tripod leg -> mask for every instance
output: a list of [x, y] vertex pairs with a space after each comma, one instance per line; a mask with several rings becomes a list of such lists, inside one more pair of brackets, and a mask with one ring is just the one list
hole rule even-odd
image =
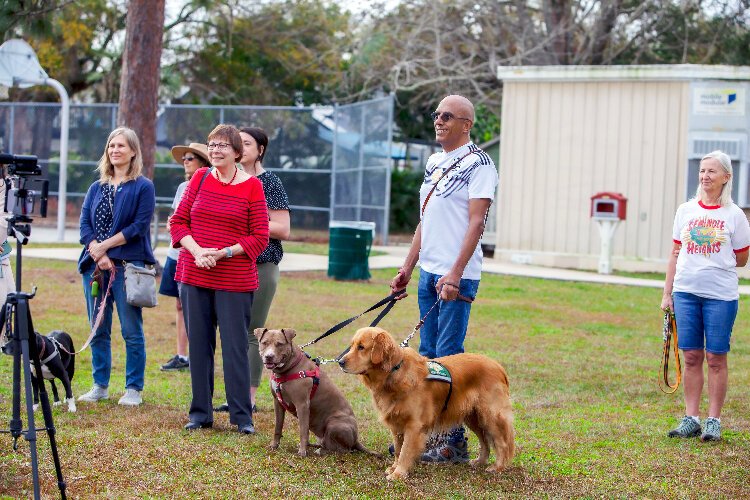
[[12, 416], [9, 425], [10, 432], [14, 440], [13, 449], [17, 450], [17, 440], [22, 434], [22, 422], [20, 416], [20, 397], [21, 363], [21, 342], [14, 334], [12, 323], [14, 303], [8, 299], [3, 307], [0, 316], [1, 321], [0, 325], [5, 325], [6, 330], [6, 334], [12, 343], [13, 347], [13, 372], [12, 401]]
[[21, 304], [18, 303], [16, 313], [16, 335], [20, 337], [19, 342], [21, 346], [21, 362], [24, 370], [25, 394], [28, 428], [25, 434], [25, 438], [29, 443], [31, 458], [33, 486], [34, 490], [34, 498], [38, 500], [40, 496], [36, 434], [33, 405], [33, 399], [31, 383], [30, 362], [31, 357], [30, 352], [30, 343], [28, 339], [28, 331], [24, 334], [20, 324], [26, 321], [18, 319], [21, 311]]
[[[51, 407], [43, 379], [41, 376], [42, 372], [41, 365], [38, 354], [35, 333], [33, 327], [33, 323], [27, 299], [24, 297], [18, 301], [16, 318], [19, 331], [25, 331], [29, 339], [28, 344], [31, 354], [31, 359], [34, 364], [36, 373], [40, 375], [39, 391], [40, 401], [42, 407], [46, 430], [49, 438], [51, 451], [53, 456], [60, 493], [62, 498], [66, 498], [65, 490], [66, 486], [62, 473], [55, 437], [56, 431], [53, 420]], [[33, 408], [28, 405], [32, 413], [29, 419], [29, 431], [33, 430]], [[38, 470], [36, 473], [36, 480], [38, 485]], [[30, 379], [30, 368], [27, 373]], [[25, 366], [29, 366], [28, 359]]]

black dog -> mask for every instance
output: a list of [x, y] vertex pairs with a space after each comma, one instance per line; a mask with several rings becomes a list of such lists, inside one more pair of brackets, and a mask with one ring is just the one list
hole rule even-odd
[[[36, 332], [35, 337], [37, 349], [42, 367], [42, 378], [50, 381], [55, 406], [62, 404], [59, 398], [57, 388], [54, 382], [55, 377], [62, 381], [69, 412], [76, 412], [75, 400], [73, 396], [71, 383], [74, 375], [75, 367], [75, 349], [70, 335], [64, 331], [54, 330], [45, 337]], [[34, 403], [34, 409], [38, 409], [39, 397], [38, 379], [33, 362], [31, 368]], [[11, 341], [2, 346], [2, 352], [13, 356], [15, 343]]]

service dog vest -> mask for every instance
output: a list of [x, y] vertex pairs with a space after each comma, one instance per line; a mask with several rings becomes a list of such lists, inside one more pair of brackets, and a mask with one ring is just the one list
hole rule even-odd
[[452, 392], [452, 377], [449, 371], [445, 366], [438, 362], [430, 359], [427, 364], [428, 373], [425, 380], [437, 381], [447, 383], [449, 384], [449, 389], [442, 411], [446, 411]]

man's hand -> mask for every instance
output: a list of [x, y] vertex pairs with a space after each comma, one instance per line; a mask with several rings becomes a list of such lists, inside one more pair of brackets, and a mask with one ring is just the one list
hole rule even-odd
[[436, 284], [436, 291], [439, 295], [441, 300], [446, 301], [451, 301], [456, 300], [459, 294], [460, 276], [456, 276], [450, 273], [448, 273], [440, 278]]
[[[409, 272], [403, 268], [401, 268], [393, 279], [390, 284], [391, 293], [395, 293], [401, 290], [405, 290], [411, 278], [411, 272]], [[396, 299], [400, 300], [408, 296], [408, 295], [405, 291]]]

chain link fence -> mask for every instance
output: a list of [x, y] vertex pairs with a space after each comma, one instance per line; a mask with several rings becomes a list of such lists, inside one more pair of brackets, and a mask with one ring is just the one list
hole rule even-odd
[[[280, 177], [289, 196], [293, 230], [327, 231], [330, 220], [375, 222], [378, 241], [387, 244], [393, 117], [393, 96], [387, 97], [352, 104], [317, 107], [162, 105], [158, 114], [154, 178], [158, 207], [156, 222], [167, 212], [177, 186], [184, 179], [183, 166], [174, 162], [170, 150], [173, 145], [204, 142], [209, 132], [219, 123], [262, 127], [268, 133], [270, 140], [263, 166]], [[50, 182], [49, 219], [57, 217], [59, 168], [60, 103], [0, 103], [0, 146], [5, 153], [36, 155]], [[70, 116], [66, 219], [68, 227], [77, 227], [82, 201], [88, 187], [97, 177], [94, 171], [103, 153], [107, 136], [117, 125], [117, 104], [71, 104]]]

